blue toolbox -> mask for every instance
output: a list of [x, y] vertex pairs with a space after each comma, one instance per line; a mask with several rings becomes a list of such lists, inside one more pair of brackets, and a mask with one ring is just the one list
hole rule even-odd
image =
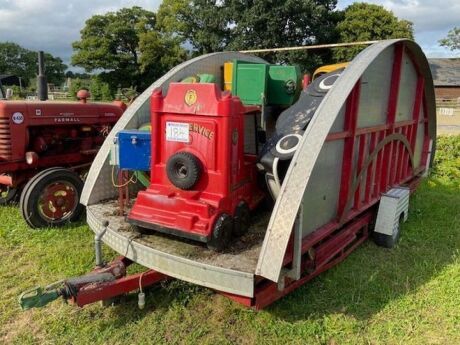
[[118, 133], [119, 167], [124, 170], [145, 171], [150, 171], [151, 153], [151, 131], [131, 130], [123, 130]]

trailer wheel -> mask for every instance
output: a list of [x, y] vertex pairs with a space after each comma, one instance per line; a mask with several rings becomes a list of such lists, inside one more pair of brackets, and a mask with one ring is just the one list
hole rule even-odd
[[231, 216], [227, 214], [221, 214], [217, 219], [214, 225], [213, 230], [211, 237], [211, 240], [207, 243], [208, 249], [218, 252], [222, 251], [230, 244], [233, 228], [233, 220]]
[[73, 172], [63, 168], [51, 168], [33, 177], [27, 184], [21, 196], [20, 205], [21, 211], [24, 218], [30, 227], [35, 228], [50, 226], [61, 226], [69, 222], [75, 221], [79, 219], [83, 211], [83, 207], [79, 202], [81, 192], [83, 187], [83, 183], [79, 176]]
[[235, 211], [234, 222], [233, 234], [239, 237], [242, 236], [247, 233], [248, 230], [250, 225], [250, 210], [247, 204], [243, 201], [238, 204]]
[[397, 225], [393, 230], [393, 231], [392, 235], [390, 235], [379, 233], [374, 231], [373, 234], [373, 238], [375, 243], [379, 246], [386, 248], [390, 248], [390, 249], [395, 247], [399, 241], [400, 237], [400, 230], [402, 221], [404, 217], [404, 213], [401, 213], [398, 224]]

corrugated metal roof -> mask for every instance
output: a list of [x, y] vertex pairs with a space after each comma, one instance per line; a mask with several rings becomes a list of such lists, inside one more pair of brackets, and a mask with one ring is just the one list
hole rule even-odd
[[428, 59], [428, 60], [433, 77], [434, 85], [437, 86], [460, 86], [460, 58], [454, 59], [442, 58], [437, 59]]

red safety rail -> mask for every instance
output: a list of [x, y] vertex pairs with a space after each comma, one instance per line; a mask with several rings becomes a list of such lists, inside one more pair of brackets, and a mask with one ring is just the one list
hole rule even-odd
[[[419, 121], [422, 107], [425, 107], [424, 96], [424, 79], [418, 70], [418, 77], [416, 95], [414, 101], [412, 118], [407, 121], [395, 122], [401, 77], [402, 63], [405, 50], [403, 43], [395, 46], [395, 56], [392, 74], [391, 88], [387, 113], [387, 124], [357, 129], [358, 104], [360, 93], [360, 80], [356, 85], [348, 100], [345, 116], [345, 131], [329, 134], [327, 141], [341, 140], [345, 139], [342, 169], [341, 186], [338, 205], [338, 219], [340, 224], [344, 224], [379, 201], [380, 195], [395, 186], [405, 184], [426, 169], [429, 148], [428, 119], [424, 117], [424, 145], [421, 163], [419, 167], [414, 167], [413, 157]], [[424, 111], [425, 117], [428, 111]]]

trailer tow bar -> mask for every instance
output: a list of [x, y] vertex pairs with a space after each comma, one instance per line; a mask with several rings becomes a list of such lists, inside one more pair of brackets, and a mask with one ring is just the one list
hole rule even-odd
[[[133, 262], [125, 257], [119, 257], [103, 267], [97, 267], [91, 272], [83, 276], [71, 278], [54, 283], [45, 287], [36, 287], [22, 293], [19, 297], [19, 303], [22, 310], [42, 307], [55, 300], [60, 297], [80, 307], [99, 301], [108, 300], [137, 289], [141, 290], [142, 298], [144, 297], [142, 289], [159, 282], [167, 278], [166, 276], [156, 271], [150, 270], [137, 274], [126, 276], [126, 268]], [[140, 307], [143, 307], [142, 303], [138, 303]]]

